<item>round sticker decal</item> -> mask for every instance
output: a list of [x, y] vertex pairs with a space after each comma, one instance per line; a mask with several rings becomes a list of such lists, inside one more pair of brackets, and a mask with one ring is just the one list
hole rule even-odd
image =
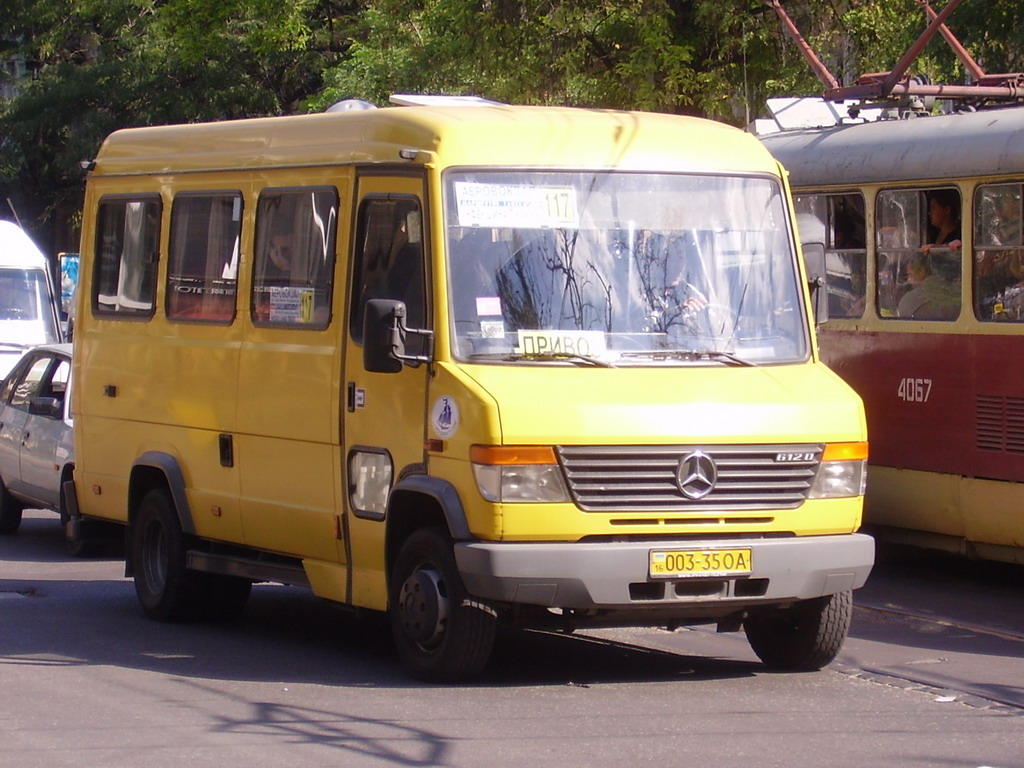
[[431, 418], [433, 429], [436, 435], [443, 439], [449, 439], [457, 432], [460, 419], [458, 407], [454, 399], [448, 396], [443, 396], [433, 403]]

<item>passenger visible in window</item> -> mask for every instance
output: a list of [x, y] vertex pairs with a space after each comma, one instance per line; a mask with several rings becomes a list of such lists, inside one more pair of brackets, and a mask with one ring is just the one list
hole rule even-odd
[[977, 252], [975, 277], [979, 295], [979, 317], [986, 320], [1011, 321], [1024, 321], [1024, 251], [1022, 239], [1020, 210], [1021, 204], [1019, 192], [1002, 194], [995, 198], [994, 210], [982, 227], [982, 236], [978, 239], [981, 246]]
[[829, 317], [848, 318], [862, 317], [866, 301], [866, 280], [864, 258], [856, 254], [829, 254], [827, 258], [827, 267], [838, 266], [839, 269], [829, 269], [826, 277], [828, 290]]
[[944, 246], [955, 251], [961, 250], [961, 231], [960, 200], [958, 191], [948, 189], [932, 191], [928, 196], [928, 243], [921, 248], [925, 254], [929, 254], [934, 246]]
[[271, 236], [267, 252], [268, 262], [265, 266], [265, 277], [268, 282], [279, 284], [285, 284], [290, 281], [292, 268], [292, 237], [287, 234], [275, 234]]
[[1014, 251], [1005, 255], [1004, 266], [1006, 274], [1006, 283], [994, 298], [992, 313], [992, 319], [1018, 321], [1024, 320], [1024, 254], [1020, 251]]
[[702, 282], [705, 271], [700, 258], [700, 251], [692, 234], [689, 233], [668, 243], [667, 256], [667, 270], [676, 276], [666, 285], [665, 296], [673, 301], [685, 317], [705, 309], [709, 303], [707, 295], [697, 285]]
[[863, 249], [865, 245], [863, 217], [856, 219], [851, 215], [843, 211], [837, 211], [833, 219], [833, 250], [842, 250]]
[[933, 273], [929, 258], [926, 254], [917, 254], [907, 264], [906, 275], [910, 288], [899, 301], [896, 314], [899, 318], [923, 320], [954, 320], [959, 313], [959, 292], [957, 288]]
[[1021, 202], [1020, 193], [1014, 194], [1004, 194], [999, 197], [992, 235], [993, 245], [1013, 246], [1022, 244], [1021, 221]]

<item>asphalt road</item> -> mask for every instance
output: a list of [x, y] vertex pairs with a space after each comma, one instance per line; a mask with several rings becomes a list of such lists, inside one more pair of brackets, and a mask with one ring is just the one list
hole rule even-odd
[[0, 768], [227, 766], [662, 766], [981, 766], [1024, 768], [1024, 707], [1021, 703], [1024, 594], [1008, 585], [1022, 570], [989, 574], [898, 561], [882, 567], [859, 595], [854, 627], [842, 657], [825, 671], [807, 674], [769, 673], [757, 663], [740, 635], [718, 635], [706, 630], [625, 630], [574, 636], [513, 632], [502, 637], [491, 666], [477, 685], [431, 686], [413, 682], [401, 671], [382, 622], [361, 620], [298, 589], [259, 584], [244, 616], [235, 624], [163, 625], [144, 619], [118, 559], [70, 560], [63, 553], [60, 531], [53, 516], [30, 512], [19, 535], [0, 539]]

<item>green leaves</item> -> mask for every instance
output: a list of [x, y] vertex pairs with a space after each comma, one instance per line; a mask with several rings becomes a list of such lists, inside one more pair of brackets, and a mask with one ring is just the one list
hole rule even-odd
[[[341, 98], [356, 97], [383, 104], [393, 92], [472, 94], [510, 103], [567, 105], [698, 114], [742, 125], [762, 112], [766, 96], [820, 94], [822, 87], [764, 0], [288, 0], [11, 0], [0, 22], [0, 57], [21, 56], [34, 75], [19, 82], [19, 96], [0, 105], [0, 183], [19, 186], [39, 217], [77, 206], [82, 191], [78, 161], [92, 157], [106, 133], [123, 126], [225, 119], [323, 109]], [[784, 5], [831, 71], [846, 84], [865, 72], [890, 70], [928, 23], [916, 0], [784, 0]], [[1019, 0], [963, 0], [948, 23], [988, 72], [1024, 70], [1024, 25], [1018, 24]], [[927, 73], [936, 81], [963, 82], [963, 66], [937, 37], [910, 74]]]

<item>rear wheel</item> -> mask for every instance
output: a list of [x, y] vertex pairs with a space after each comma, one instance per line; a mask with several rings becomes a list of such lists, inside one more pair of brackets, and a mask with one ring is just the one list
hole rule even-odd
[[392, 569], [389, 590], [389, 615], [398, 652], [407, 669], [417, 678], [437, 682], [449, 682], [471, 678], [481, 671], [489, 659], [494, 642], [497, 622], [494, 613], [487, 606], [469, 599], [457, 570], [451, 543], [438, 529], [422, 529], [412, 534], [403, 545]]
[[788, 608], [768, 610], [751, 614], [745, 621], [744, 626], [747, 638], [756, 655], [769, 667], [789, 671], [810, 671], [820, 669], [833, 661], [838, 654], [847, 635], [852, 617], [852, 591], [846, 591], [832, 595], [799, 602]]
[[203, 575], [186, 569], [187, 539], [181, 528], [175, 508], [165, 491], [157, 489], [147, 493], [140, 504], [131, 530], [131, 551], [136, 592], [142, 608], [149, 617], [161, 621], [181, 621], [199, 618], [203, 609]]
[[20, 526], [22, 519], [23, 507], [8, 491], [1, 479], [0, 482], [0, 535], [11, 535], [16, 533]]

